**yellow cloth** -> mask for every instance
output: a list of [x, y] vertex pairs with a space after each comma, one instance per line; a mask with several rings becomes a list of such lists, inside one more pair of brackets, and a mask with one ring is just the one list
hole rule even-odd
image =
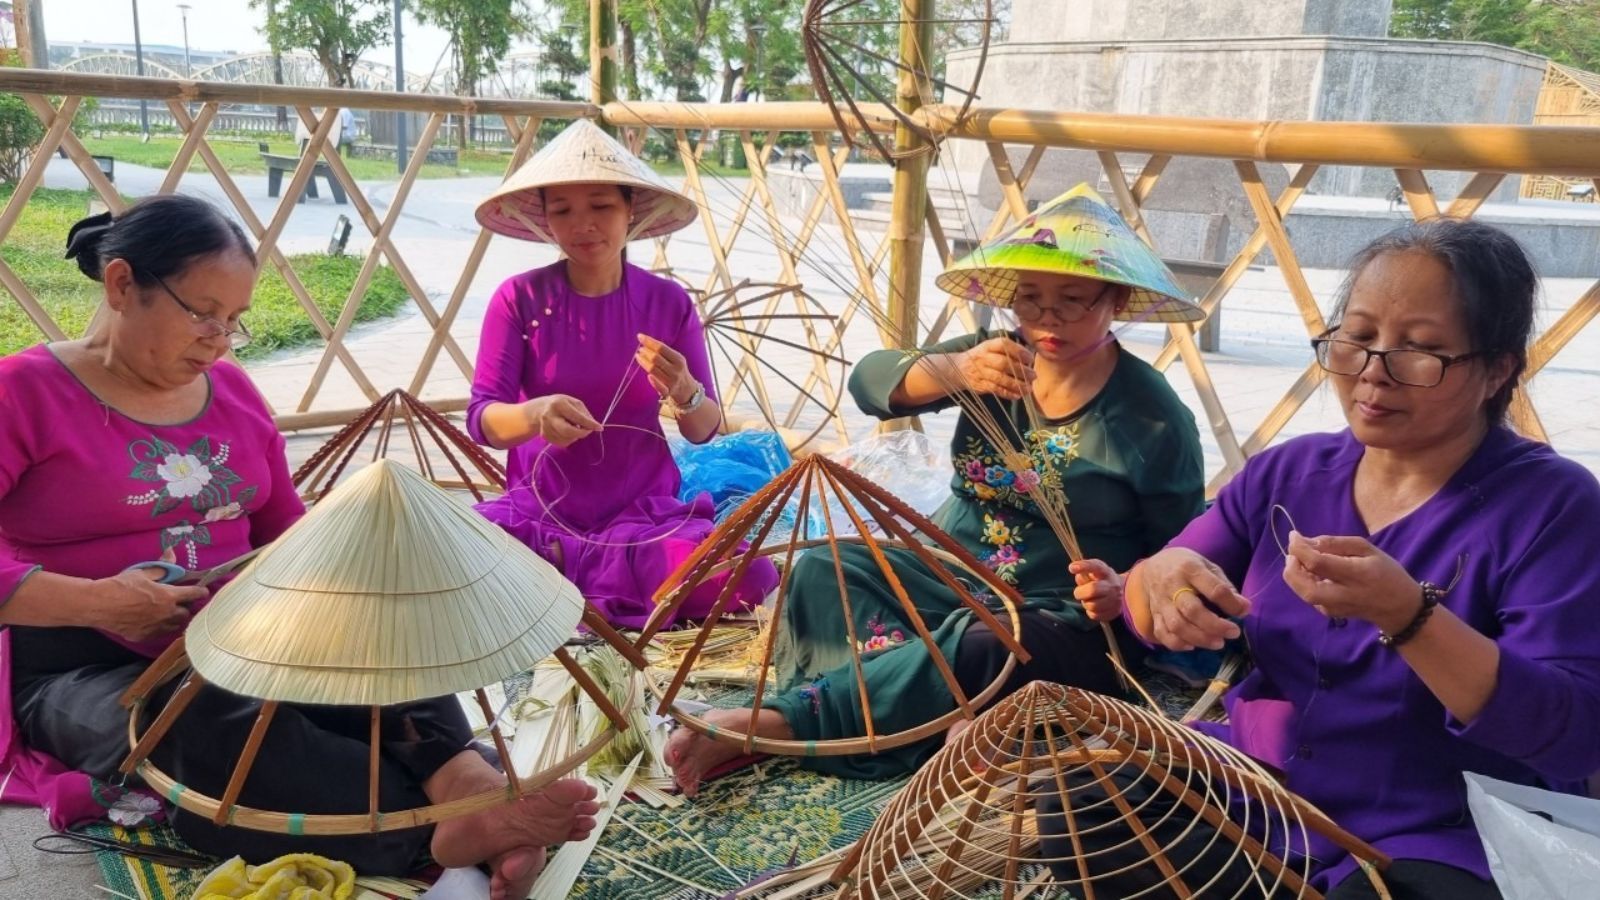
[[247, 866], [239, 856], [225, 862], [207, 876], [194, 894], [194, 900], [350, 900], [355, 891], [355, 874], [351, 865], [312, 854], [288, 854], [259, 866]]

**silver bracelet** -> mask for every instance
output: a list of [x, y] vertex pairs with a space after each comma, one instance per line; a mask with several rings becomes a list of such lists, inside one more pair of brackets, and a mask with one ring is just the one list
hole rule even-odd
[[680, 405], [669, 396], [665, 399], [675, 418], [691, 414], [697, 410], [707, 400], [703, 385], [697, 384], [696, 388], [690, 399], [685, 403]]

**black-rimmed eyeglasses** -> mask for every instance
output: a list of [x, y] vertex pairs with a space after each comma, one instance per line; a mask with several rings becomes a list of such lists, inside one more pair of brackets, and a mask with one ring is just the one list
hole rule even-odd
[[1380, 359], [1389, 377], [1399, 384], [1421, 387], [1436, 387], [1442, 380], [1448, 368], [1481, 355], [1477, 352], [1452, 355], [1409, 349], [1375, 350], [1354, 342], [1333, 338], [1318, 338], [1311, 341], [1319, 365], [1330, 373], [1347, 376], [1360, 375], [1374, 357]]

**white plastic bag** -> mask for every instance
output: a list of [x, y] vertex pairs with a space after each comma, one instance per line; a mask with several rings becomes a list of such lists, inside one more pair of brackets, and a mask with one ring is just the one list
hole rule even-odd
[[[897, 431], [875, 434], [830, 454], [829, 458], [862, 476], [895, 496], [923, 515], [929, 517], [950, 497], [951, 464], [948, 447], [933, 444], [924, 433], [912, 431]], [[837, 534], [851, 534], [856, 531], [841, 504], [832, 503], [833, 527]], [[820, 521], [820, 506], [813, 514]], [[858, 509], [858, 514], [866, 518], [865, 512]]]
[[1506, 900], [1593, 900], [1600, 895], [1600, 801], [1510, 783], [1466, 772], [1468, 804], [1488, 858], [1491, 873]]

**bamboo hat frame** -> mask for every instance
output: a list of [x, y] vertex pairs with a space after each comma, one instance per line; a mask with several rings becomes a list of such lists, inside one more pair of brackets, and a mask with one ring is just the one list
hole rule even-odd
[[[563, 647], [581, 621], [639, 666], [644, 659], [584, 603], [576, 588], [541, 558], [422, 476], [390, 460], [380, 460], [347, 480], [266, 549], [197, 615], [186, 632], [126, 692], [131, 750], [120, 769], [138, 774], [182, 808], [223, 823], [282, 833], [345, 834], [408, 828], [478, 811], [546, 785], [590, 757], [628, 724], [616, 707]], [[251, 809], [236, 802], [277, 709], [282, 702], [371, 707], [370, 809], [363, 813], [312, 815]], [[474, 690], [508, 775], [508, 787], [449, 802], [403, 811], [378, 811], [379, 710], [387, 705], [449, 695]], [[510, 757], [483, 687], [520, 673], [553, 654], [614, 725], [548, 769], [522, 776], [510, 769]], [[185, 788], [150, 763], [147, 757], [206, 684], [264, 701], [221, 799]], [[157, 717], [141, 732], [143, 713], [152, 693], [193, 665]]]
[[[1132, 875], [1149, 887], [1137, 896], [1232, 897], [1213, 876], [1169, 855], [1173, 843], [1209, 829], [1251, 875], [1249, 895], [1322, 897], [1308, 882], [1310, 866], [1303, 857], [1288, 863], [1262, 844], [1304, 847], [1308, 832], [1316, 832], [1354, 856], [1382, 898], [1388, 895], [1378, 871], [1388, 865], [1389, 857], [1344, 831], [1306, 801], [1288, 792], [1259, 764], [1225, 744], [1147, 710], [1075, 688], [1034, 681], [984, 713], [917, 772], [834, 872], [840, 898], [1001, 896], [1005, 900], [1030, 895], [1046, 883], [1085, 900], [1116, 898], [1107, 879]], [[1041, 844], [1041, 831], [1048, 827], [1067, 851], [1052, 857]], [[1138, 861], [1113, 863], [1103, 856], [1112, 847], [1131, 850]], [[1167, 812], [1144, 808], [1160, 793], [1176, 801]], [[1045, 796], [1061, 800], [1061, 811], [1040, 811], [1038, 801]], [[1108, 802], [1118, 813], [1107, 823], [1089, 811], [1105, 812]], [[1159, 838], [1148, 822], [1159, 815], [1164, 829]]]
[[[977, 710], [996, 696], [1018, 664], [1029, 659], [1019, 640], [1021, 596], [958, 543], [902, 501], [836, 462], [816, 454], [796, 463], [738, 507], [694, 551], [654, 594], [657, 607], [634, 646], [641, 651], [698, 586], [731, 567], [732, 573], [691, 646], [667, 680], [647, 670], [652, 691], [659, 697], [658, 715], [671, 714], [685, 727], [719, 742], [741, 745], [746, 753], [818, 756], [876, 753], [937, 735], [959, 720], [975, 718]], [[779, 740], [755, 736], [754, 727], [783, 623], [783, 610], [795, 553], [808, 547], [827, 547], [835, 562], [855, 677], [851, 690], [861, 696], [866, 735], [821, 741]], [[917, 639], [930, 647], [932, 660], [957, 703], [955, 709], [919, 726], [890, 734], [877, 733], [850, 605], [838, 560], [841, 543], [863, 543], [910, 623]], [[764, 633], [749, 725], [745, 732], [713, 726], [677, 705], [677, 696], [690, 675], [701, 650], [731, 600], [736, 587], [755, 560], [785, 553], [771, 628]], [[994, 681], [974, 697], [966, 695], [884, 552], [890, 547], [907, 550], [958, 596], [961, 605], [989, 627], [1011, 654]], [[952, 568], [961, 568], [998, 598], [1010, 623], [1004, 624], [961, 581]], [[791, 504], [798, 504], [800, 519], [786, 540], [768, 541], [775, 524]], [[820, 515], [827, 535], [820, 539], [802, 540], [802, 522]], [[832, 509], [841, 508], [857, 535], [841, 537]], [[754, 528], [746, 550], [737, 549]], [[881, 529], [875, 536], [867, 518]]]
[[476, 219], [485, 229], [500, 235], [537, 242], [554, 244], [544, 203], [543, 189], [559, 185], [584, 184], [610, 184], [628, 188], [632, 193], [632, 213], [628, 227], [627, 240], [641, 240], [671, 233], [692, 223], [698, 214], [696, 203], [670, 186], [643, 161], [592, 122], [578, 118], [477, 206]]

